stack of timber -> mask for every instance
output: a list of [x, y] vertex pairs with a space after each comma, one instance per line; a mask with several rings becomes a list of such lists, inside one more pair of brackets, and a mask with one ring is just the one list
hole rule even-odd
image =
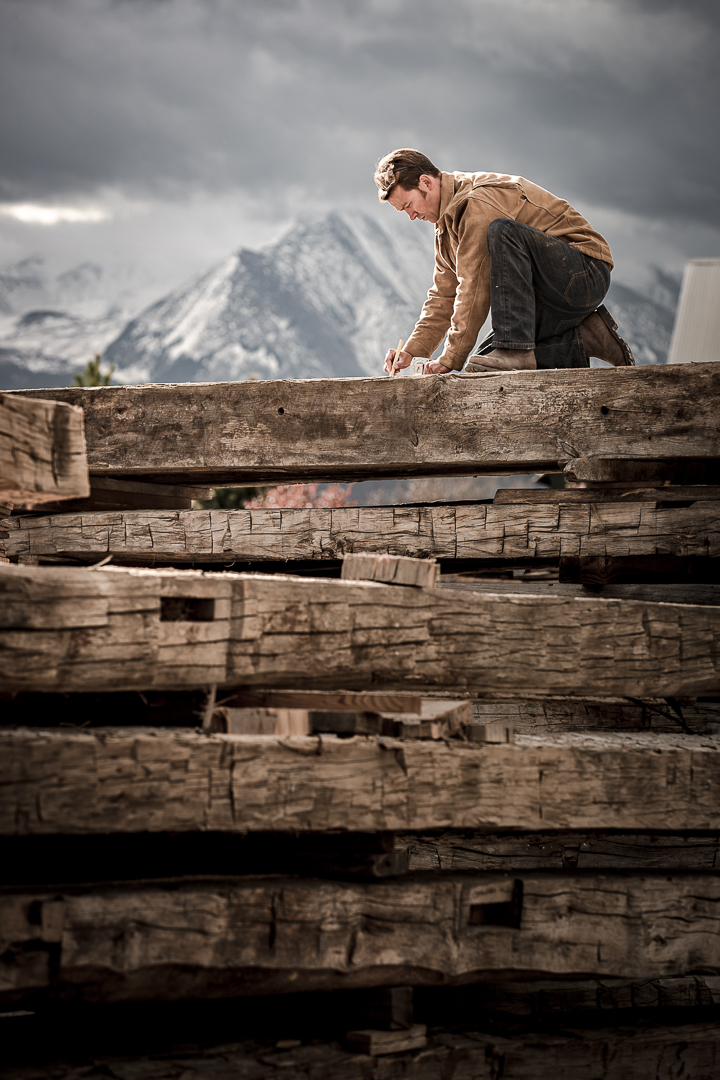
[[[0, 566], [1, 832], [6, 853], [0, 887], [0, 1008], [16, 1015], [9, 1076], [228, 1077], [599, 1077], [716, 1076], [720, 1070], [720, 577], [717, 573], [720, 371], [704, 366], [209, 386], [117, 387], [41, 392], [84, 413], [91, 486], [1, 522], [10, 565]], [[571, 488], [499, 491], [491, 503], [294, 510], [196, 510], [209, 486], [536, 471], [563, 473]], [[31, 391], [10, 400], [36, 404]]]

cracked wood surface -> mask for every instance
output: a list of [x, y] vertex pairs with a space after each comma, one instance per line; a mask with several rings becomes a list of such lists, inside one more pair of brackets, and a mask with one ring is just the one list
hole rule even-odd
[[89, 495], [89, 481], [82, 409], [53, 400], [38, 400], [0, 393], [0, 503], [31, 506], [67, 498], [77, 498]]
[[[0, 998], [48, 986], [52, 978], [56, 995], [97, 1001], [218, 996], [393, 985], [439, 985], [477, 981], [487, 974], [618, 976], [634, 979], [720, 973], [720, 881], [715, 874], [520, 874], [405, 878], [367, 883], [295, 878], [234, 878], [81, 886], [0, 894]], [[53, 954], [54, 977], [47, 958]]]
[[416, 559], [557, 558], [564, 556], [720, 556], [720, 503], [698, 496], [675, 505], [663, 501], [529, 502], [307, 509], [172, 510], [60, 513], [39, 517], [12, 517], [0, 522], [0, 529], [7, 532], [6, 551], [10, 558], [26, 555], [86, 557], [90, 562], [111, 555], [129, 559], [208, 562], [337, 559], [352, 553], [410, 556]]
[[[660, 870], [717, 871], [720, 867], [720, 837], [716, 835], [701, 835], [650, 833], [574, 832], [519, 834], [505, 834], [461, 831], [449, 831], [441, 834], [399, 833], [394, 835], [392, 850], [408, 854], [408, 872], [423, 872], [563, 870], [609, 870], [656, 871]], [[720, 979], [717, 990], [720, 1005]]]
[[20, 392], [20, 397], [46, 397], [84, 407], [90, 469], [95, 473], [228, 485], [429, 475], [433, 476], [549, 470], [574, 458], [678, 459], [720, 457], [720, 441], [717, 424], [720, 372], [714, 363], [695, 365], [433, 376], [420, 378], [307, 380], [58, 389]]
[[631, 701], [620, 698], [600, 698], [580, 700], [565, 697], [531, 701], [473, 702], [473, 722], [480, 724], [506, 724], [516, 732], [540, 735], [547, 733], [606, 731], [641, 731], [664, 732], [677, 734], [682, 730], [695, 735], [720, 735], [720, 702], [684, 701], [670, 703], [661, 697]]
[[720, 740], [712, 737], [632, 734], [516, 736], [514, 744], [472, 744], [381, 738], [319, 736], [295, 737], [209, 735], [187, 730], [113, 729], [80, 731], [24, 729], [0, 730], [0, 835], [85, 834], [211, 830], [247, 832], [383, 831], [444, 829], [603, 830], [720, 830]]
[[[720, 1071], [720, 1030], [715, 1020], [650, 1028], [646, 1024], [584, 1029], [566, 1025], [555, 1033], [517, 1030], [507, 1036], [497, 1032], [433, 1030], [424, 1050], [375, 1058], [349, 1051], [339, 1042], [312, 1042], [289, 1049], [234, 1038], [219, 1045], [188, 1045], [187, 1035], [180, 1045], [157, 1046], [145, 1056], [135, 1052], [106, 1054], [95, 1048], [89, 1051], [87, 1034], [78, 1055], [64, 1061], [48, 1059], [47, 1050], [40, 1065], [9, 1065], [4, 1071], [5, 1080], [85, 1080], [89, 1077], [111, 1077], [117, 1080], [291, 1080], [445, 1080], [578, 1080], [653, 1080], [685, 1077], [701, 1080], [717, 1076]], [[29, 1048], [25, 1059], [40, 1056]]]
[[302, 689], [349, 689], [440, 690], [453, 696], [508, 693], [676, 697], [707, 695], [720, 690], [720, 612], [719, 608], [586, 598], [502, 595], [258, 574], [204, 574], [194, 571], [54, 568], [0, 565], [0, 690], [69, 692], [188, 687], [214, 684]]

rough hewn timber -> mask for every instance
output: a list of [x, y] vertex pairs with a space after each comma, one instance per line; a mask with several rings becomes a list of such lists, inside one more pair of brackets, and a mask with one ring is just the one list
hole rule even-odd
[[337, 559], [352, 553], [409, 556], [415, 559], [496, 559], [627, 556], [720, 556], [720, 502], [701, 499], [651, 502], [623, 500], [574, 503], [442, 504], [324, 509], [281, 509], [91, 512], [12, 517], [2, 522], [9, 557], [32, 555], [83, 557], [92, 562], [111, 554], [122, 559], [211, 562]]
[[477, 981], [488, 973], [649, 978], [720, 973], [720, 878], [713, 874], [649, 875], [547, 874], [408, 877], [370, 883], [284, 878], [235, 878], [81, 887], [0, 894], [0, 1002], [19, 992], [48, 987], [54, 973], [56, 994], [97, 1001], [218, 996], [390, 985], [438, 985]]
[[[392, 847], [394, 852], [408, 854], [408, 872], [451, 872], [466, 871], [501, 872], [597, 870], [667, 871], [717, 871], [720, 867], [720, 838], [717, 834], [699, 835], [658, 833], [568, 832], [542, 832], [526, 834], [450, 831], [439, 834], [395, 833]], [[717, 999], [720, 1005], [720, 982]]]
[[473, 703], [473, 722], [482, 725], [503, 723], [511, 727], [515, 732], [542, 735], [546, 733], [608, 731], [637, 731], [678, 733], [682, 730], [695, 735], [720, 735], [720, 706], [718, 702], [653, 698], [629, 700], [624, 698], [585, 698], [554, 697], [523, 701], [486, 701]]
[[720, 438], [717, 421], [720, 393], [720, 371], [715, 363], [697, 365], [435, 376], [419, 378], [280, 381], [87, 388], [21, 392], [25, 396], [45, 396], [84, 407], [90, 466], [93, 473], [160, 478], [181, 483], [243, 484], [379, 478], [388, 476], [451, 475], [551, 470], [575, 458], [692, 459], [720, 458]]
[[349, 553], [343, 557], [341, 580], [369, 580], [393, 584], [435, 588], [440, 574], [440, 566], [435, 559], [426, 559], [386, 554]]
[[[597, 484], [662, 484], [697, 485], [718, 483], [718, 462], [703, 460], [701, 455], [694, 457], [689, 446], [685, 461], [647, 460], [651, 455], [614, 454], [612, 459], [596, 453], [583, 457], [574, 457], [564, 466], [564, 474], [570, 481]], [[646, 460], [636, 460], [642, 457]]]
[[[603, 585], [601, 596], [605, 599], [634, 600], [659, 603], [703, 605], [720, 605], [720, 585], [711, 583], [701, 584], [672, 583], [654, 584], [624, 584]], [[582, 584], [554, 581], [529, 581], [518, 579], [511, 581], [455, 580], [445, 580], [441, 577], [438, 587], [462, 592], [491, 593], [502, 595], [588, 597], [588, 590]]]
[[444, 829], [604, 830], [720, 830], [720, 741], [713, 737], [631, 734], [516, 735], [513, 745], [322, 736], [283, 738], [202, 734], [197, 731], [125, 729], [79, 731], [26, 729], [0, 730], [0, 763], [3, 797], [0, 807], [0, 835], [192, 831], [196, 830], [297, 832], [343, 830], [354, 832]]
[[643, 485], [595, 484], [591, 486], [556, 489], [540, 488], [501, 488], [497, 490], [493, 499], [493, 504], [550, 504], [564, 506], [577, 503], [618, 502], [653, 502], [664, 505], [682, 502], [688, 503], [696, 501], [720, 501], [720, 487], [709, 485], [669, 485], [658, 479], [655, 485]]
[[44, 508], [51, 512], [73, 512], [150, 509], [155, 511], [166, 509], [190, 509], [194, 500], [212, 500], [212, 489], [208, 487], [192, 487], [146, 482], [121, 478], [95, 476], [91, 478], [89, 497], [85, 499], [73, 499], [63, 504], [51, 505]]
[[52, 400], [31, 400], [8, 394], [0, 394], [0, 502], [29, 507], [47, 502], [86, 496], [89, 492], [89, 482], [82, 409]]
[[439, 1023], [480, 1024], [487, 1012], [532, 1015], [591, 1011], [604, 1014], [606, 1024], [611, 1018], [607, 1015], [609, 1010], [643, 1010], [645, 1021], [658, 1022], [651, 1010], [674, 1008], [694, 1009], [720, 1006], [720, 977], [713, 975], [694, 975], [685, 977], [642, 980], [615, 978], [579, 980], [500, 980], [432, 993]]
[[33, 1065], [8, 1066], [4, 1071], [4, 1080], [85, 1080], [93, 1074], [123, 1080], [195, 1080], [341, 1080], [494, 1080], [579, 1080], [653, 1080], [680, 1077], [696, 1080], [710, 1080], [720, 1072], [720, 1030], [715, 1019], [702, 1022], [650, 1028], [644, 1025], [567, 1030], [567, 1025], [558, 1033], [516, 1032], [512, 1036], [474, 1031], [465, 1033], [433, 1031], [424, 1050], [376, 1058], [350, 1051], [341, 1042], [323, 1043], [316, 1041], [290, 1048], [275, 1047], [244, 1041], [224, 1041], [221, 1046], [194, 1045], [172, 1046], [143, 1057], [133, 1052], [122, 1057], [88, 1050], [87, 1034], [78, 1044], [78, 1053], [69, 1060]]
[[193, 571], [48, 568], [0, 565], [0, 690], [57, 692], [160, 689], [217, 684], [270, 688], [440, 690], [453, 696], [509, 693], [675, 697], [706, 695], [720, 691], [720, 609], [711, 607], [557, 597], [509, 596], [354, 582], [247, 574], [203, 574]]

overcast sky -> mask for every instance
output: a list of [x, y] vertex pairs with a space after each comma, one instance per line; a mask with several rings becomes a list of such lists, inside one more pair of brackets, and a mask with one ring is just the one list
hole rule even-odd
[[[398, 146], [416, 146], [443, 168], [519, 173], [572, 201], [612, 243], [619, 280], [634, 281], [651, 262], [679, 270], [687, 256], [720, 255], [719, 112], [720, 3], [716, 0], [127, 0], [0, 0], [0, 265], [38, 251], [61, 269], [87, 257], [134, 262], [169, 282], [201, 270], [240, 245], [252, 246], [277, 234], [296, 214], [350, 205], [386, 216], [396, 212], [378, 204], [371, 176], [378, 157]], [[43, 212], [48, 219], [80, 217], [44, 225], [35, 221]]]

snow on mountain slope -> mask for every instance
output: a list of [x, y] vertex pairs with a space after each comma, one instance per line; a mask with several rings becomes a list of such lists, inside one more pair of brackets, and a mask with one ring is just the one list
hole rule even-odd
[[400, 243], [368, 217], [333, 214], [302, 220], [278, 240], [257, 252], [242, 249], [187, 286], [171, 293], [132, 321], [106, 351], [104, 359], [117, 365], [119, 378], [142, 370], [151, 381], [194, 381], [240, 379], [253, 374], [262, 378], [346, 377], [377, 373], [386, 349], [410, 333], [432, 277], [432, 234]]

